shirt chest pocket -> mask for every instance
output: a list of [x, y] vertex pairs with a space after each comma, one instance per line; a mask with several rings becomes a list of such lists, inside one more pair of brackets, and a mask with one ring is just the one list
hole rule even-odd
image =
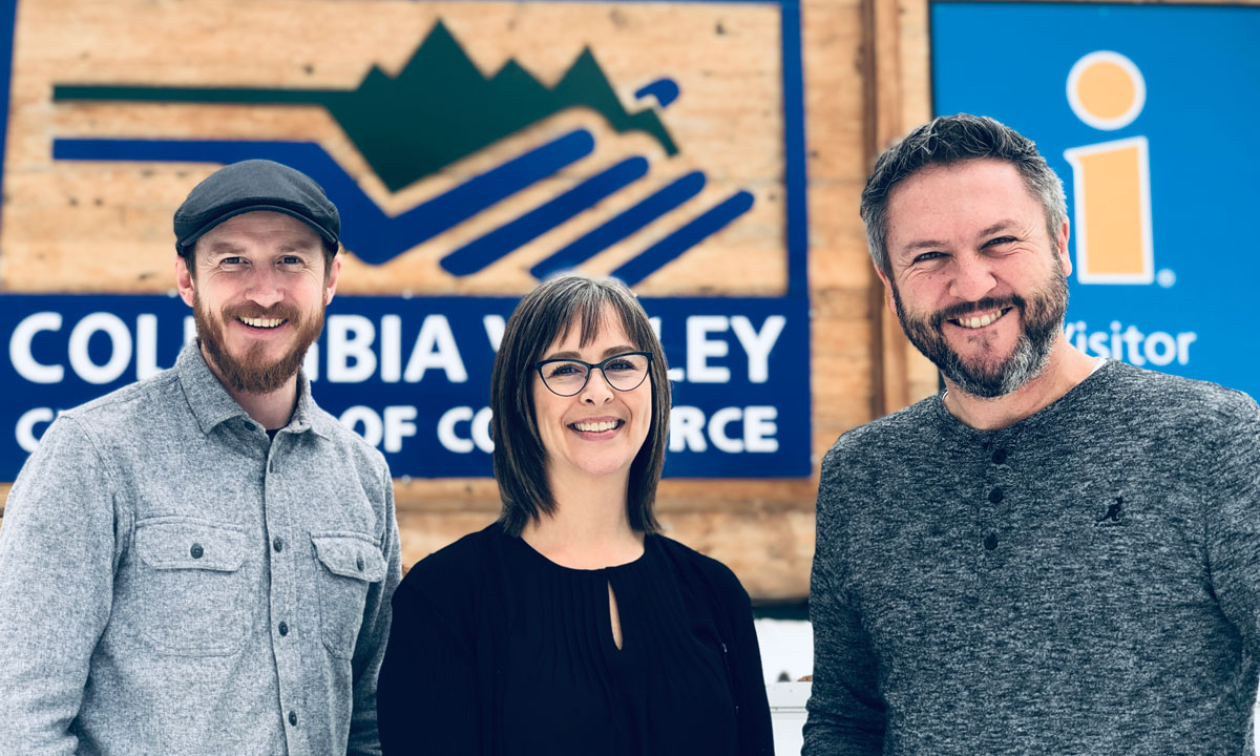
[[160, 518], [138, 522], [135, 533], [136, 569], [131, 601], [118, 610], [130, 613], [141, 634], [159, 650], [183, 655], [225, 655], [237, 651], [248, 634], [253, 619], [249, 597], [248, 577], [245, 570], [246, 538], [244, 532], [230, 525], [180, 518]]
[[362, 621], [368, 592], [371, 587], [385, 579], [386, 565], [375, 538], [367, 534], [345, 531], [312, 533], [313, 552], [318, 565], [319, 581], [318, 590], [322, 639], [329, 652], [338, 657], [349, 658], [353, 655], [355, 644]]

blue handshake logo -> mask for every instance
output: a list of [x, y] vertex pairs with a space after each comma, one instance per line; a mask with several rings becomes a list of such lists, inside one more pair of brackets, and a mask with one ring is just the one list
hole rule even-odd
[[[338, 90], [58, 84], [53, 91], [54, 102], [147, 102], [275, 106], [320, 105], [328, 110], [388, 189], [398, 191], [555, 114], [574, 107], [595, 111], [618, 133], [637, 132], [651, 136], [670, 157], [680, 151], [658, 115], [680, 96], [678, 84], [664, 77], [637, 90], [636, 99], [654, 98], [658, 107], [627, 113], [591, 51], [586, 48], [556, 85], [548, 88], [513, 60], [488, 79], [476, 67], [440, 20], [396, 77], [373, 67], [355, 90]], [[366, 263], [381, 265], [592, 155], [597, 141], [588, 129], [577, 129], [514, 156], [394, 217], [386, 214], [319, 143], [286, 141], [62, 138], [53, 142], [55, 160], [194, 162], [224, 164], [252, 158], [269, 158], [299, 169], [320, 183], [343, 214], [344, 245]], [[681, 208], [704, 189], [707, 179], [701, 170], [674, 177], [660, 189], [578, 234], [530, 269], [536, 278], [577, 266], [673, 212], [679, 219], [673, 229], [611, 272], [632, 286], [736, 220], [754, 205], [754, 195], [742, 189], [707, 209], [686, 214]], [[579, 183], [444, 255], [439, 265], [453, 277], [473, 275], [647, 177], [652, 164], [642, 155], [629, 155], [610, 165], [596, 167]]]

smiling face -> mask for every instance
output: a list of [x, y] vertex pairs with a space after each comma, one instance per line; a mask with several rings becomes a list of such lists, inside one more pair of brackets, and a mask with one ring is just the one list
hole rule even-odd
[[[584, 387], [575, 396], [561, 397], [549, 390], [536, 369], [532, 376], [531, 391], [539, 437], [546, 453], [548, 476], [553, 494], [561, 498], [564, 490], [586, 479], [615, 475], [627, 480], [631, 465], [648, 435], [652, 418], [652, 385], [650, 376], [630, 392], [613, 389], [601, 371], [592, 371]], [[604, 305], [599, 333], [583, 347], [581, 325], [575, 318], [565, 334], [544, 351], [541, 359], [574, 358], [596, 364], [614, 355], [641, 350], [629, 338], [620, 319], [609, 305]], [[627, 369], [614, 361], [607, 369]]]
[[1072, 270], [1066, 251], [1068, 229], [1065, 221], [1056, 239], [1049, 239], [1043, 206], [1030, 193], [1017, 169], [1011, 163], [989, 159], [976, 159], [924, 168], [894, 188], [889, 196], [887, 245], [892, 277], [880, 273], [908, 339], [940, 368], [947, 381], [963, 392], [980, 397], [1004, 396], [1041, 374], [1058, 340], [1067, 303], [1066, 275]]
[[221, 380], [234, 391], [257, 394], [274, 393], [294, 377], [308, 349], [322, 329], [324, 309], [334, 295], [341, 261], [335, 258], [326, 270], [321, 238], [304, 222], [282, 213], [258, 211], [231, 217], [197, 240], [194, 276], [182, 258], [177, 259], [177, 280], [183, 299], [193, 308], [204, 356]]

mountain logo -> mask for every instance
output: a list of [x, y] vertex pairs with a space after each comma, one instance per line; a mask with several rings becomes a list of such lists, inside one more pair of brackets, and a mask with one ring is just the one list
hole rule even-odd
[[[656, 103], [628, 111], [589, 46], [584, 48], [560, 79], [550, 88], [512, 58], [490, 77], [483, 74], [440, 18], [398, 73], [392, 76], [374, 64], [355, 89], [334, 89], [57, 83], [52, 90], [54, 103], [160, 103], [270, 107], [317, 106], [325, 108], [388, 191], [400, 192], [557, 114], [576, 108], [598, 115], [616, 135], [636, 133], [648, 136], [660, 150], [660, 170], [667, 171], [680, 149], [660, 114], [680, 97], [679, 84], [663, 76], [634, 91], [639, 101]], [[58, 138], [53, 141], [53, 159], [228, 163], [260, 156], [288, 164], [317, 179], [344, 214], [345, 246], [364, 262], [379, 266], [565, 170], [591, 170], [577, 164], [595, 152], [597, 139], [589, 128], [577, 128], [521, 151], [394, 216], [387, 214], [321, 144], [303, 141]], [[584, 175], [576, 184], [449, 251], [439, 260], [443, 271], [455, 277], [471, 276], [578, 216], [647, 176], [653, 163], [644, 154], [631, 154]], [[578, 265], [680, 208], [703, 190], [707, 180], [704, 171], [690, 170], [671, 177], [660, 189], [570, 238], [529, 270], [536, 279]], [[633, 286], [746, 213], [754, 205], [753, 193], [741, 189], [701, 213], [677, 220], [673, 229], [611, 272]]]

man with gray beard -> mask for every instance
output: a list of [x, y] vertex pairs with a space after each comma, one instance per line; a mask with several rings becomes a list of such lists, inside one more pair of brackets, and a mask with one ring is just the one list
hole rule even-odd
[[1240, 392], [1089, 357], [1062, 336], [1071, 266], [1063, 186], [1029, 140], [991, 119], [961, 115], [935, 119], [880, 156], [861, 199], [874, 264], [907, 336], [943, 372], [944, 392], [842, 436], [823, 461], [817, 508], [817, 543], [809, 607], [815, 635], [814, 679], [803, 752], [806, 756], [1031, 754], [1117, 754], [1155, 756], [1249, 753], [1260, 654], [1260, 407]]
[[174, 217], [176, 282], [182, 298], [193, 308], [199, 339], [184, 348], [174, 368], [62, 414], [49, 428], [10, 491], [0, 548], [0, 755], [163, 754], [242, 756], [380, 754], [376, 717], [376, 682], [387, 639], [392, 592], [401, 576], [391, 477], [381, 454], [316, 406], [300, 365], [319, 332], [340, 275], [338, 212], [319, 186], [304, 174], [277, 163], [255, 159], [221, 168], [192, 190]]

